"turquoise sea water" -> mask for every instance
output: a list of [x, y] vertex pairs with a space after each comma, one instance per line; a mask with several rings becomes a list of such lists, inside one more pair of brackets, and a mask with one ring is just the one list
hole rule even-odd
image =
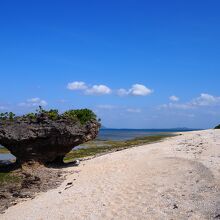
[[0, 154], [0, 160], [15, 160], [16, 158], [11, 154], [7, 154], [9, 153], [5, 154]]
[[183, 132], [195, 130], [196, 129], [187, 129], [181, 128], [178, 128], [174, 129], [101, 129], [97, 138], [99, 140], [123, 140], [121, 141], [126, 140], [133, 139], [137, 137], [149, 136], [156, 135], [161, 135], [174, 132]]

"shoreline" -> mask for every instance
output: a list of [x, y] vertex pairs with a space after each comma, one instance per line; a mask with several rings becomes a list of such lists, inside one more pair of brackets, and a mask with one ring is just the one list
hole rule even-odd
[[[0, 163], [0, 200], [0, 214], [1, 214], [10, 207], [16, 205], [21, 202], [30, 199], [34, 199], [38, 193], [45, 192], [51, 189], [56, 188], [61, 185], [64, 179], [65, 179], [66, 171], [63, 171], [63, 168], [68, 167], [72, 167], [76, 166], [74, 159], [81, 161], [85, 161], [93, 159], [104, 155], [134, 147], [140, 146], [144, 143], [147, 144], [159, 142], [164, 140], [169, 137], [174, 136], [175, 134], [168, 133], [170, 134], [151, 135], [153, 136], [140, 137], [124, 141], [100, 141], [100, 143], [106, 142], [111, 143], [108, 147], [104, 146], [99, 146], [95, 147], [93, 142], [88, 143], [91, 146], [85, 149], [80, 149], [76, 151], [72, 150], [66, 157], [65, 163], [60, 165], [53, 165], [44, 166], [40, 164], [36, 163], [26, 163], [21, 167], [17, 167], [15, 161], [7, 161]], [[10, 154], [10, 153], [6, 148], [2, 148], [0, 153], [3, 153], [3, 155]], [[3, 177], [6, 181], [2, 182]]]
[[78, 167], [71, 167], [61, 169], [66, 172], [66, 179], [58, 188], [50, 190], [44, 193], [40, 193], [32, 200], [25, 201], [6, 210], [4, 215], [0, 215], [1, 219], [15, 219], [16, 215], [21, 219], [75, 219], [113, 219], [127, 219], [141, 219], [145, 218], [156, 219], [166, 218], [183, 219], [216, 219], [220, 212], [219, 208], [220, 200], [220, 174], [219, 170], [220, 158], [220, 130], [205, 130], [201, 131], [185, 132], [178, 136], [168, 138], [161, 142], [134, 147], [93, 158], [92, 160], [82, 161]]

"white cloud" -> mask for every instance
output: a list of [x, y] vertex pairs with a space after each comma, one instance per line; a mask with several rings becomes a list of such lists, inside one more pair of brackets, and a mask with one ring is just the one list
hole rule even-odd
[[121, 106], [112, 105], [106, 104], [102, 105], [97, 105], [96, 107], [101, 110], [117, 110], [122, 113], [124, 114], [125, 111], [131, 113], [140, 113], [143, 111], [139, 108], [129, 108]]
[[90, 88], [85, 90], [85, 94], [92, 95], [106, 95], [111, 93], [112, 92], [110, 88], [108, 86], [104, 85], [95, 85]]
[[151, 94], [153, 91], [145, 86], [140, 84], [134, 84], [130, 90], [129, 89], [129, 94], [136, 96], [145, 96]]
[[204, 93], [203, 92], [200, 96], [194, 99], [189, 102], [185, 103], [173, 103], [165, 104], [160, 106], [159, 109], [163, 108], [178, 109], [182, 109], [184, 110], [189, 109], [193, 109], [201, 107], [205, 107], [214, 106], [220, 105], [220, 97], [216, 97], [212, 95]]
[[146, 96], [152, 93], [154, 91], [148, 88], [144, 85], [140, 84], [133, 84], [135, 85], [131, 85], [133, 86], [128, 90], [122, 88], [117, 91], [117, 94], [120, 96], [132, 95], [135, 96]]
[[84, 94], [89, 95], [103, 95], [110, 94], [112, 92], [110, 88], [108, 86], [104, 85], [94, 85], [90, 87], [84, 82], [80, 81], [76, 81], [74, 82], [68, 83], [67, 85], [67, 89], [74, 91], [79, 90], [84, 91]]
[[135, 108], [129, 108], [125, 110], [128, 112], [133, 113], [141, 113], [141, 109]]
[[175, 102], [179, 101], [179, 97], [178, 97], [174, 95], [173, 95], [169, 97], [170, 100], [174, 102]]
[[[112, 92], [111, 88], [105, 85], [95, 85], [89, 86], [84, 82], [80, 81], [76, 81], [67, 84], [67, 89], [74, 91], [80, 90], [84, 92], [84, 94], [89, 95], [104, 95], [111, 94]], [[133, 96], [146, 96], [152, 93], [154, 91], [144, 86], [146, 85], [138, 84], [133, 84], [131, 88], [127, 90], [123, 88], [117, 90], [116, 93], [117, 95], [122, 96], [132, 95]]]
[[192, 101], [191, 104], [195, 106], [206, 106], [219, 105], [220, 103], [220, 97], [216, 97], [212, 95], [204, 93], [203, 92], [200, 96]]
[[67, 84], [67, 89], [72, 90], [83, 90], [87, 89], [87, 86], [84, 82], [80, 81], [77, 81], [73, 82]]
[[176, 109], [183, 109], [184, 110], [191, 109], [195, 108], [191, 105], [186, 103], [187, 104], [182, 103], [184, 104], [169, 103], [168, 104], [164, 104], [159, 107], [159, 109], [163, 108]]
[[31, 107], [42, 106], [46, 106], [47, 104], [47, 102], [46, 101], [41, 99], [37, 97], [35, 98], [31, 98], [26, 100], [26, 102], [19, 103], [18, 105], [24, 107]]

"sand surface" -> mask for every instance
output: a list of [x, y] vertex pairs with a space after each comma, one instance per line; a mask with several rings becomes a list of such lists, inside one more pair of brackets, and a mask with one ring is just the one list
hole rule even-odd
[[15, 219], [22, 220], [43, 220], [47, 219], [78, 220], [84, 219], [95, 220], [115, 219], [118, 220], [153, 219], [157, 220], [172, 219], [220, 219], [220, 130], [207, 130], [205, 131], [187, 132], [180, 136], [170, 138], [162, 142], [133, 148], [109, 154], [87, 161], [83, 162], [77, 167], [65, 168], [68, 172], [66, 179], [60, 187], [38, 195], [34, 199], [23, 202], [6, 210], [5, 214], [0, 215], [0, 219], [5, 220], [11, 220]]

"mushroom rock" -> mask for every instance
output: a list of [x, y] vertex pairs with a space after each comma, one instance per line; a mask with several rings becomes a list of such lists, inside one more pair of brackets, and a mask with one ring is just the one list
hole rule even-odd
[[62, 118], [55, 120], [50, 120], [46, 115], [42, 114], [37, 116], [37, 118], [33, 120], [33, 119], [22, 117], [17, 117], [12, 120], [0, 120], [0, 144], [6, 148], [17, 158], [17, 162], [22, 163], [30, 161], [34, 161], [39, 162], [44, 164], [50, 162], [62, 162], [65, 155], [69, 152], [75, 147], [85, 142], [95, 139], [99, 131], [100, 124], [96, 119], [92, 119], [83, 124], [78, 121], [74, 121], [70, 119], [66, 118]]

